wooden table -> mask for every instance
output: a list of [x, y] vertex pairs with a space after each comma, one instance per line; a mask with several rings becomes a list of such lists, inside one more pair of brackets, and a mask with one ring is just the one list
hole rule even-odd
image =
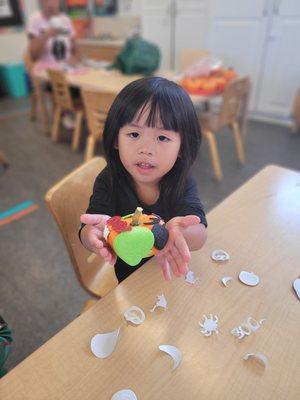
[[[300, 330], [300, 303], [292, 289], [292, 281], [299, 276], [300, 245], [300, 173], [273, 166], [268, 166], [208, 214], [209, 230], [209, 239], [203, 250], [193, 253], [190, 268], [201, 278], [198, 284], [191, 286], [182, 279], [175, 279], [170, 283], [164, 281], [161, 272], [153, 260], [137, 271], [93, 307], [75, 320], [0, 380], [0, 400], [111, 399], [112, 394], [121, 389], [130, 388], [135, 392], [139, 400], [154, 399], [211, 399], [260, 399], [298, 399], [300, 392], [300, 352], [299, 348]], [[96, 333], [112, 331], [122, 324], [118, 345], [108, 359], [98, 359], [90, 352], [90, 340]], [[267, 318], [258, 331], [240, 341], [230, 333], [233, 328], [241, 324], [249, 315], [258, 320]], [[123, 312], [132, 305], [138, 305], [146, 311], [146, 321], [139, 327], [126, 326], [123, 322]], [[198, 324], [204, 314], [211, 314], [219, 316], [219, 335], [205, 338], [200, 332]], [[157, 349], [160, 344], [176, 345], [183, 353], [183, 363], [172, 373], [172, 359]], [[260, 284], [254, 288], [239, 283], [237, 276], [241, 270], [253, 271], [260, 276]], [[252, 363], [243, 361], [243, 355], [253, 352], [261, 352], [269, 358], [269, 365], [265, 370]], [[217, 248], [223, 248], [231, 254], [231, 261], [221, 265], [214, 263], [210, 258], [211, 251]], [[149, 312], [156, 300], [156, 296], [163, 292], [168, 302], [168, 311]], [[220, 279], [224, 276], [232, 276], [233, 280], [228, 288], [221, 286]]]

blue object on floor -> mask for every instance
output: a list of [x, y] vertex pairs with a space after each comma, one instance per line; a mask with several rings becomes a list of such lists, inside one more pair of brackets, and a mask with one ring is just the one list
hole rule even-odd
[[7, 93], [14, 98], [24, 97], [28, 95], [28, 86], [26, 80], [26, 74], [23, 62], [17, 63], [10, 62], [10, 63], [1, 64], [0, 69], [1, 80]]

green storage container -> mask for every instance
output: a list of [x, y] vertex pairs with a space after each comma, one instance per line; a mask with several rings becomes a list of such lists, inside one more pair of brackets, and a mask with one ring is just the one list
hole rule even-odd
[[2, 64], [0, 68], [1, 80], [4, 86], [6, 92], [12, 97], [16, 98], [23, 97], [28, 95], [28, 86], [26, 80], [25, 68], [23, 63], [12, 63], [8, 63]]

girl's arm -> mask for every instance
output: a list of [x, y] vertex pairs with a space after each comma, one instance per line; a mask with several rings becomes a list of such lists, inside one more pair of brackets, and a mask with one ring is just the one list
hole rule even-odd
[[171, 269], [175, 276], [179, 276], [186, 275], [189, 269], [188, 264], [191, 258], [190, 251], [197, 250], [203, 246], [207, 237], [206, 227], [202, 224], [200, 224], [200, 217], [193, 215], [189, 215], [184, 217], [175, 217], [168, 221], [166, 225], [169, 232], [169, 238], [167, 244], [163, 250], [158, 253], [157, 257], [158, 261], [162, 268], [165, 279], [170, 280], [171, 278]]

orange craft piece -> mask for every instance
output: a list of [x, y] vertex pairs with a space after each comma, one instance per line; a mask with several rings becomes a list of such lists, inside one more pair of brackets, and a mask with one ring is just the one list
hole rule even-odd
[[197, 77], [184, 77], [180, 83], [182, 87], [186, 89], [188, 93], [192, 94], [205, 95], [213, 95], [221, 93], [225, 90], [228, 82], [238, 76], [236, 72], [231, 69], [225, 70], [222, 68], [216, 69], [218, 70], [213, 70], [209, 76], [205, 77], [201, 76]]

